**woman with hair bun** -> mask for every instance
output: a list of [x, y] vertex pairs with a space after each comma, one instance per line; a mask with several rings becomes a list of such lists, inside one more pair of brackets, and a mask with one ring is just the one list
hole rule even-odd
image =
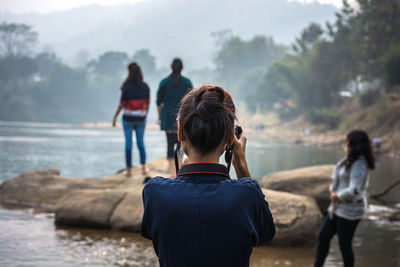
[[[178, 139], [187, 158], [174, 179], [159, 177], [151, 178], [143, 190], [144, 211], [140, 233], [145, 237], [151, 239], [161, 267], [180, 267], [203, 266], [212, 267], [248, 267], [252, 248], [266, 243], [272, 239], [275, 233], [275, 225], [267, 202], [257, 181], [251, 178], [245, 155], [246, 145], [246, 138], [243, 134], [239, 139], [235, 135], [235, 108], [231, 96], [221, 87], [208, 85], [188, 92], [182, 100], [178, 115]], [[227, 167], [219, 163], [221, 155], [228, 149], [233, 149], [233, 164], [238, 179], [231, 179]]]
[[334, 180], [330, 186], [331, 196], [331, 204], [326, 215], [318, 236], [318, 242], [314, 266], [319, 267], [323, 266], [325, 259], [328, 254], [331, 239], [336, 233], [338, 236], [339, 245], [345, 267], [350, 267], [354, 266], [354, 255], [352, 247], [352, 241], [356, 228], [358, 224], [365, 214], [367, 200], [366, 198], [369, 179], [369, 170], [375, 169], [375, 161], [370, 140], [366, 132], [362, 130], [353, 130], [347, 134], [347, 144], [345, 148], [347, 156], [338, 162], [334, 171]]

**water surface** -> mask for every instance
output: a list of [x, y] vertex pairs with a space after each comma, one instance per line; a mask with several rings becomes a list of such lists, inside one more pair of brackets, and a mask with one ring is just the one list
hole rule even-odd
[[[61, 266], [159, 266], [150, 241], [144, 239], [137, 234], [111, 231], [76, 228], [68, 229], [55, 227], [53, 214], [34, 214], [32, 209], [16, 209], [0, 206], [0, 266]], [[62, 176], [77, 177], [106, 177], [124, 167], [124, 141], [121, 129], [84, 128], [74, 125], [62, 124], [18, 123], [0, 122], [0, 182], [11, 178], [25, 171], [43, 168], [59, 168]], [[275, 142], [271, 140], [257, 140], [249, 138], [247, 158], [253, 176], [261, 177], [271, 172], [318, 164], [333, 164], [343, 156], [342, 150]], [[363, 220], [357, 230], [354, 242], [357, 266], [373, 267], [400, 266], [400, 225], [379, 221]], [[251, 259], [251, 267], [272, 266], [312, 266], [314, 247], [281, 248], [277, 247], [263, 247], [255, 249]], [[374, 193], [382, 191], [392, 182], [397, 179], [400, 172], [400, 165], [396, 160], [385, 157], [380, 157], [378, 169], [373, 173], [370, 184], [370, 192]], [[163, 131], [146, 131], [145, 142], [149, 160], [164, 156], [166, 152], [166, 141]], [[383, 203], [374, 201], [367, 212], [371, 217], [387, 213], [400, 202], [400, 186], [385, 196]], [[331, 243], [331, 252], [327, 260], [326, 266], [342, 266], [341, 258], [336, 239]], [[138, 152], [135, 148], [133, 158], [134, 164], [138, 164]]]

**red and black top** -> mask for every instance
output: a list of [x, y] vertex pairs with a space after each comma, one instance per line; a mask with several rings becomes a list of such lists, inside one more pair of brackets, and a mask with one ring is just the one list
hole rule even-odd
[[147, 83], [143, 82], [139, 84], [134, 83], [129, 81], [127, 81], [122, 88], [122, 92], [120, 100], [120, 105], [124, 110], [123, 115], [123, 119], [129, 121], [143, 120], [146, 118], [147, 112], [150, 102], [150, 89]]

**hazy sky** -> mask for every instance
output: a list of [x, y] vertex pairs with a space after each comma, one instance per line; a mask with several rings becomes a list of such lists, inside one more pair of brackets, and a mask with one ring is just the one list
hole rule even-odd
[[[97, 4], [110, 5], [114, 5], [124, 3], [135, 3], [148, 0], [0, 0], [0, 11], [7, 11], [13, 13], [47, 13], [55, 11], [63, 10], [85, 5], [97, 3]], [[292, 0], [290, 1], [311, 2], [315, 1], [323, 3], [329, 3], [339, 7], [341, 6], [342, 0]], [[198, 0], [191, 0], [196, 1]]]

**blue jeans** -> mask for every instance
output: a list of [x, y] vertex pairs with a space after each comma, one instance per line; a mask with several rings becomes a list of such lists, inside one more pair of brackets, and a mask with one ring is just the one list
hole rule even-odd
[[315, 260], [314, 267], [319, 267], [323, 266], [325, 259], [328, 254], [331, 240], [336, 233], [338, 236], [339, 245], [345, 267], [354, 267], [354, 255], [352, 247], [352, 240], [357, 226], [360, 220], [351, 221], [334, 215], [333, 219], [330, 219], [328, 215], [326, 215], [318, 236], [318, 242]]
[[132, 133], [134, 129], [136, 133], [136, 143], [139, 150], [140, 156], [140, 163], [145, 165], [146, 161], [146, 155], [144, 143], [144, 134], [146, 122], [145, 118], [144, 120], [140, 120], [131, 122], [130, 121], [122, 120], [125, 138], [125, 148], [126, 166], [128, 167], [132, 167]]

